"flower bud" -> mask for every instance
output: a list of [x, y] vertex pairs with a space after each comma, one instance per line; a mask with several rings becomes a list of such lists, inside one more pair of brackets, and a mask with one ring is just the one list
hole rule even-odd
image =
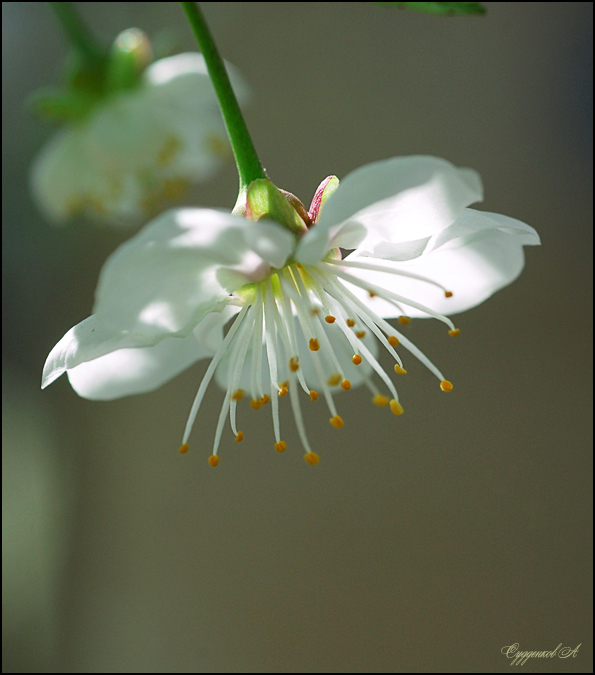
[[115, 40], [110, 51], [109, 62], [107, 74], [107, 88], [111, 91], [130, 88], [136, 85], [141, 74], [153, 59], [153, 53], [152, 46], [146, 34], [137, 28], [130, 28], [120, 33]]

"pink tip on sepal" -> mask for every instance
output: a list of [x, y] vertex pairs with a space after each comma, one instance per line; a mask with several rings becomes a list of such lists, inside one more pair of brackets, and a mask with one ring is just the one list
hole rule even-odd
[[313, 223], [317, 223], [322, 206], [327, 198], [335, 191], [339, 184], [339, 180], [336, 176], [332, 175], [323, 180], [318, 187], [312, 200], [309, 211], [310, 218]]

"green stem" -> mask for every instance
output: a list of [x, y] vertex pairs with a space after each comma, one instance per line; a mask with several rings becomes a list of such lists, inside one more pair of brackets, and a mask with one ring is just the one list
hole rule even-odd
[[240, 185], [240, 192], [256, 179], [266, 178], [266, 174], [259, 159], [238, 103], [232, 88], [225, 66], [201, 10], [196, 2], [180, 2], [183, 8], [205, 60], [210, 77], [216, 92], [223, 117], [234, 155], [239, 175]]
[[75, 48], [86, 61], [92, 62], [97, 61], [101, 54], [101, 50], [91, 33], [78, 14], [73, 6], [71, 2], [49, 2], [50, 5], [64, 30]]

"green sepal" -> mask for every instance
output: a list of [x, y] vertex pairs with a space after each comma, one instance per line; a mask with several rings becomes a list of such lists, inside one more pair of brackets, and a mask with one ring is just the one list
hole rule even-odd
[[65, 84], [65, 90], [87, 93], [100, 96], [103, 92], [105, 88], [105, 72], [107, 67], [108, 59], [107, 55], [99, 55], [90, 60], [82, 58], [78, 52], [72, 51], [67, 56], [64, 66], [63, 76]]
[[[244, 214], [249, 220], [257, 221], [263, 218], [275, 221], [296, 234], [302, 235], [307, 229], [305, 224], [296, 211], [290, 204], [284, 194], [268, 179], [256, 179], [249, 184], [246, 192]], [[242, 210], [237, 204], [233, 212], [238, 213]]]
[[69, 122], [80, 121], [87, 117], [98, 101], [98, 96], [83, 91], [65, 90], [54, 88], [45, 88], [33, 93], [27, 100], [26, 105], [38, 115], [47, 120], [54, 122]]
[[413, 10], [431, 14], [444, 15], [456, 15], [485, 14], [486, 9], [481, 3], [471, 2], [374, 2], [373, 4]]
[[318, 217], [320, 217], [320, 213], [328, 199], [332, 196], [339, 186], [340, 182], [336, 176], [330, 176], [327, 183], [324, 187], [322, 193], [318, 210]]

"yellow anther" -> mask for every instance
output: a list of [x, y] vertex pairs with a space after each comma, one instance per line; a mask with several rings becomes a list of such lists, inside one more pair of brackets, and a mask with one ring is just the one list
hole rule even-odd
[[455, 337], [459, 335], [460, 334], [460, 330], [461, 329], [457, 328], [453, 330], [449, 330], [449, 334], [451, 337]]
[[399, 342], [398, 338], [395, 336], [391, 336], [393, 335], [389, 336], [388, 336], [387, 340], [389, 344], [393, 347], [394, 347], [398, 346]]
[[207, 136], [206, 141], [206, 146], [210, 152], [220, 159], [228, 159], [230, 155], [230, 148], [226, 138], [215, 134]]
[[330, 376], [328, 380], [328, 384], [331, 386], [336, 386], [341, 382], [343, 378], [341, 374], [337, 373], [335, 373]]
[[402, 406], [399, 402], [394, 399], [393, 398], [390, 402], [390, 406], [391, 410], [395, 415], [399, 415], [403, 414], [404, 410]]
[[449, 392], [453, 390], [453, 385], [450, 381], [444, 380], [440, 382], [440, 388], [445, 392]]
[[262, 398], [260, 400], [262, 404], [268, 404], [270, 401], [270, 397], [266, 394], [264, 394]]
[[352, 361], [354, 364], [355, 365], [360, 365], [362, 362], [362, 358], [361, 356], [356, 354], [352, 357]]
[[310, 452], [305, 454], [304, 458], [307, 463], [311, 465], [315, 465], [319, 463], [320, 459], [318, 455], [314, 452]]
[[253, 399], [250, 402], [251, 407], [256, 410], [260, 409], [262, 405], [262, 400], [260, 399], [257, 400]]
[[342, 418], [338, 415], [334, 415], [330, 420], [330, 424], [334, 427], [338, 429], [343, 427], [344, 426], [344, 422]]
[[327, 315], [325, 318], [325, 321], [330, 324], [333, 324], [336, 320], [336, 318], [335, 317], [331, 315]]
[[371, 298], [372, 298], [376, 297], [376, 293], [375, 292], [370, 290], [371, 291], [368, 291], [370, 299]]
[[312, 351], [317, 351], [320, 349], [320, 345], [317, 339], [312, 337], [309, 341], [309, 349]]
[[362, 339], [365, 337], [366, 333], [366, 331], [362, 331], [364, 330], [360, 331], [356, 331], [355, 334], [358, 339]]
[[177, 153], [182, 147], [182, 143], [180, 139], [174, 136], [170, 136], [166, 141], [160, 150], [157, 156], [157, 163], [161, 166], [165, 166], [169, 165]]
[[238, 401], [242, 399], [244, 396], [244, 390], [240, 389], [237, 389], [232, 395], [232, 400]]
[[182, 454], [186, 454], [189, 450], [189, 445], [186, 443], [183, 443], [179, 449], [179, 452]]
[[409, 325], [411, 320], [409, 317], [405, 316], [401, 316], [398, 320], [402, 325]]
[[163, 193], [164, 197], [168, 200], [174, 200], [179, 199], [190, 189], [190, 182], [182, 178], [172, 178], [164, 182]]
[[444, 294], [446, 298], [449, 298], [453, 296], [453, 293], [450, 291], [445, 291]]
[[311, 389], [310, 394], [311, 401], [316, 401], [318, 398], [318, 392], [317, 392]]
[[282, 397], [288, 394], [288, 386], [283, 386], [282, 384], [281, 389], [278, 393], [279, 396]]
[[311, 309], [311, 313], [314, 317], [315, 316], [319, 315], [320, 311], [318, 308], [315, 307]]
[[289, 362], [289, 367], [292, 372], [296, 372], [300, 367], [299, 362], [299, 358], [297, 357], [292, 357]]
[[299, 269], [303, 269], [303, 267], [300, 263], [296, 263], [296, 265]]
[[346, 322], [347, 326], [351, 327], [355, 326], [355, 320], [351, 319], [347, 319]]
[[395, 364], [394, 369], [395, 373], [403, 375], [408, 373], [407, 372], [403, 367], [398, 364]]
[[236, 442], [240, 442], [244, 439], [244, 435], [242, 431], [239, 431], [236, 436], [235, 439]]
[[215, 467], [218, 465], [219, 461], [219, 457], [216, 455], [211, 455], [208, 460], [209, 465], [213, 467]]
[[351, 382], [347, 379], [345, 379], [341, 384], [342, 389], [346, 391], [350, 389], [351, 387]]
[[389, 403], [389, 398], [386, 396], [380, 394], [376, 394], [373, 398], [372, 401], [376, 406], [381, 407], [386, 407]]
[[279, 453], [283, 453], [286, 449], [288, 444], [284, 441], [278, 441], [280, 442], [276, 442], [274, 446], [275, 450]]

